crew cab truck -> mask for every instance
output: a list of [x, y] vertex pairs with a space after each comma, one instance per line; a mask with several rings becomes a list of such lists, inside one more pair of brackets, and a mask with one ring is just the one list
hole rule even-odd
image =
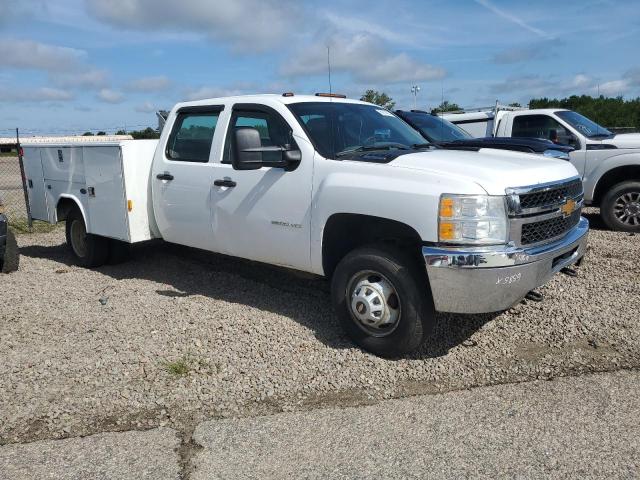
[[179, 103], [171, 110], [159, 141], [127, 141], [49, 145], [23, 145], [30, 204], [34, 217], [52, 222], [66, 220], [67, 241], [78, 264], [95, 267], [105, 262], [114, 245], [144, 241], [153, 238], [325, 276], [331, 280], [331, 299], [342, 324], [356, 343], [375, 354], [394, 357], [415, 349], [429, 337], [436, 311], [471, 313], [497, 311], [509, 308], [564, 267], [579, 262], [584, 255], [588, 231], [588, 220], [581, 218], [582, 188], [577, 172], [569, 162], [541, 157], [534, 163], [527, 154], [493, 150], [475, 152], [435, 149], [399, 117], [377, 106], [332, 95], [301, 96], [290, 94], [243, 96]]
[[498, 107], [494, 114], [491, 110], [474, 112], [448, 114], [443, 117], [465, 129], [488, 128], [495, 137], [523, 137], [548, 139], [559, 145], [569, 145], [575, 149], [569, 153], [570, 160], [578, 171], [583, 181], [585, 205], [600, 206], [600, 215], [605, 224], [613, 230], [632, 232], [640, 232], [640, 134], [615, 134], [580, 114], [567, 109], [506, 109]]

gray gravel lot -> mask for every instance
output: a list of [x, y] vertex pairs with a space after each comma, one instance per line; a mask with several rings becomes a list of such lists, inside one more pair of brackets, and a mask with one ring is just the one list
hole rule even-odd
[[62, 229], [47, 234], [19, 236], [22, 252], [20, 272], [0, 278], [0, 443], [84, 435], [97, 432], [169, 426], [188, 432], [198, 421], [210, 418], [254, 415], [322, 406], [367, 404], [381, 399], [486, 385], [640, 366], [640, 327], [637, 316], [640, 305], [640, 237], [594, 229], [590, 238], [590, 251], [577, 279], [559, 274], [543, 291], [547, 297], [544, 303], [523, 303], [502, 314], [475, 316], [440, 315], [433, 341], [418, 353], [397, 361], [380, 359], [355, 348], [341, 332], [331, 310], [325, 282], [260, 265], [161, 243], [137, 248], [131, 261], [88, 271], [71, 265]]

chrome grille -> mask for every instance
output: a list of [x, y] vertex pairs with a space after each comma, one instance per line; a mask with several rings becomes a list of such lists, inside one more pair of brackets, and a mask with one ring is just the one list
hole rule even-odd
[[[559, 239], [579, 223], [583, 198], [583, 186], [580, 178], [574, 178], [567, 181], [525, 187], [511, 188], [506, 190], [509, 209], [510, 225], [510, 241], [519, 246], [532, 246]], [[569, 213], [566, 207], [572, 203], [571, 201], [575, 202], [573, 211]]]
[[551, 238], [555, 238], [560, 236], [567, 232], [578, 224], [581, 212], [579, 208], [567, 217], [556, 217], [541, 221], [523, 224], [521, 232], [521, 245], [527, 245], [536, 244]]
[[557, 187], [520, 195], [520, 206], [522, 209], [537, 208], [542, 207], [547, 205], [551, 205], [563, 202], [567, 198], [573, 198], [582, 194], [583, 188], [580, 178], [575, 180], [558, 186]]

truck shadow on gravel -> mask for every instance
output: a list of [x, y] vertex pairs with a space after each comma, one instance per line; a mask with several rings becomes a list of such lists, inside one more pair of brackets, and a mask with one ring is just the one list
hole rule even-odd
[[[282, 268], [162, 242], [133, 246], [129, 260], [122, 263], [100, 267], [94, 270], [117, 280], [140, 279], [164, 284], [163, 288], [156, 289], [155, 294], [167, 298], [179, 298], [199, 295], [223, 301], [247, 306], [285, 316], [312, 330], [316, 338], [328, 347], [340, 349], [354, 347], [336, 319], [330, 303], [330, 284], [323, 278]], [[460, 345], [472, 348], [476, 343], [469, 338], [484, 325], [499, 314], [478, 315], [437, 314], [433, 336], [425, 346], [405, 358], [432, 358], [446, 355], [450, 349]], [[27, 245], [21, 249], [22, 256], [47, 259], [78, 269], [74, 264], [65, 244], [52, 246]], [[58, 274], [59, 267], [53, 266]]]

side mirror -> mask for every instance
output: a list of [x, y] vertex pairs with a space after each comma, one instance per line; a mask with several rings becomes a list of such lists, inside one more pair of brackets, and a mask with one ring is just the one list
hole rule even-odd
[[235, 170], [254, 170], [262, 167], [262, 158], [260, 132], [254, 128], [239, 128], [235, 130], [235, 144], [236, 150], [233, 156], [232, 165]]
[[262, 146], [259, 130], [253, 128], [248, 127], [235, 129], [235, 143], [236, 149], [232, 164], [234, 169], [239, 170], [254, 170], [263, 167], [283, 168], [288, 171], [294, 169], [301, 160], [301, 151], [275, 146]]

